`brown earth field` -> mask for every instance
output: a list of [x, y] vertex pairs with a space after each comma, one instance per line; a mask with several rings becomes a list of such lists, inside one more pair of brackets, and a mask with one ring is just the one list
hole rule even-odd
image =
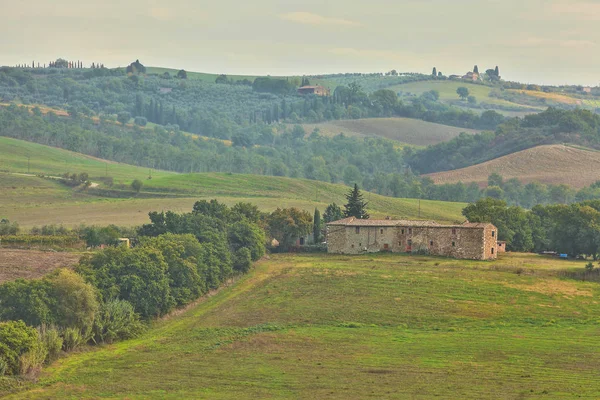
[[440, 143], [451, 139], [457, 136], [462, 132], [473, 134], [479, 131], [433, 123], [415, 119], [405, 118], [367, 118], [369, 119], [346, 120], [332, 121], [324, 123], [314, 124], [304, 124], [305, 131], [309, 134], [317, 127], [323, 136], [333, 136], [343, 133], [348, 136], [361, 137], [381, 137], [400, 142], [400, 143], [418, 146], [425, 146]]
[[65, 267], [71, 267], [77, 264], [81, 256], [81, 253], [58, 252], [31, 250], [10, 249], [0, 248], [0, 283], [14, 280], [19, 278], [30, 279], [39, 278], [58, 268]]
[[523, 183], [527, 183], [535, 181], [547, 184], [565, 184], [574, 188], [581, 188], [589, 185], [600, 179], [600, 152], [591, 150], [562, 145], [543, 145], [521, 151], [479, 164], [464, 168], [425, 175], [435, 180], [433, 181], [438, 184], [461, 182], [465, 183], [474, 182], [483, 187], [487, 185], [488, 176], [493, 173], [498, 173], [506, 179], [517, 178]]

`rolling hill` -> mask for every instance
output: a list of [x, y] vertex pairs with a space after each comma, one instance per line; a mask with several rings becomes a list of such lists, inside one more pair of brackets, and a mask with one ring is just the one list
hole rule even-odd
[[316, 124], [304, 124], [305, 131], [309, 134], [315, 129], [319, 129], [320, 133], [325, 136], [333, 136], [343, 133], [348, 136], [365, 137], [381, 137], [399, 142], [399, 143], [418, 146], [425, 146], [446, 141], [457, 136], [462, 132], [470, 133], [470, 134], [479, 132], [471, 129], [454, 127], [415, 119], [405, 118], [371, 118], [367, 119], [347, 120], [339, 120]]
[[437, 183], [475, 182], [482, 186], [486, 186], [488, 176], [493, 173], [498, 173], [506, 179], [516, 178], [525, 183], [535, 181], [550, 184], [565, 184], [578, 189], [589, 185], [600, 179], [600, 152], [592, 150], [562, 145], [543, 145], [517, 152], [479, 164], [464, 168], [425, 175], [433, 179]]
[[[148, 169], [103, 160], [60, 149], [13, 139], [0, 138], [0, 175], [0, 218], [7, 218], [17, 222], [23, 227], [48, 224], [63, 224], [70, 227], [81, 223], [104, 225], [112, 223], [120, 225], [137, 225], [147, 222], [148, 211], [172, 210], [179, 212], [189, 211], [196, 200], [216, 198], [230, 205], [242, 201], [257, 204], [262, 210], [271, 211], [278, 207], [298, 207], [311, 212], [317, 207], [323, 211], [330, 202], [344, 204], [348, 186], [304, 179], [221, 173], [179, 174], [152, 170], [152, 179], [148, 179]], [[430, 219], [452, 222], [462, 220], [461, 211], [465, 204], [461, 203], [430, 201], [419, 201], [415, 199], [401, 199], [366, 193], [366, 197], [370, 202], [370, 211], [375, 217], [392, 216], [402, 218], [419, 218]], [[41, 178], [32, 174], [61, 175], [67, 171], [73, 173], [87, 172], [93, 180], [104, 177], [107, 167], [109, 176], [115, 177], [116, 187], [111, 189], [101, 183], [99, 189], [69, 188], [54, 180]], [[143, 180], [144, 187], [138, 196], [127, 187], [135, 179]], [[30, 156], [30, 175], [27, 175], [27, 160]]]

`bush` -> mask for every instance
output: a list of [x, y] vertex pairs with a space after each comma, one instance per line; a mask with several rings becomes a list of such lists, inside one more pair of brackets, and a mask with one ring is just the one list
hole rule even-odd
[[30, 350], [23, 354], [19, 358], [19, 373], [22, 375], [36, 375], [40, 372], [43, 365], [47, 357], [48, 352], [46, 348], [43, 343], [38, 340], [31, 348]]
[[38, 328], [39, 337], [41, 342], [45, 347], [47, 351], [47, 355], [45, 361], [47, 364], [57, 359], [59, 356], [63, 346], [63, 339], [60, 334], [59, 330], [54, 327], [50, 327], [43, 325]]
[[18, 374], [21, 370], [20, 360], [21, 356], [35, 349], [39, 344], [38, 332], [33, 328], [29, 327], [22, 321], [9, 321], [7, 322], [0, 322], [0, 357], [3, 361], [5, 374], [14, 375]]
[[86, 342], [85, 336], [79, 329], [75, 328], [66, 328], [62, 331], [63, 343], [63, 350], [68, 352], [73, 350], [77, 348]]
[[135, 337], [144, 330], [144, 325], [140, 320], [139, 315], [135, 313], [134, 308], [129, 302], [122, 300], [115, 299], [107, 302], [102, 305], [98, 313], [94, 322], [93, 333], [93, 339], [95, 343], [112, 343], [118, 340], [122, 340]]
[[2, 357], [0, 357], [0, 377], [6, 375], [9, 366], [7, 361]]

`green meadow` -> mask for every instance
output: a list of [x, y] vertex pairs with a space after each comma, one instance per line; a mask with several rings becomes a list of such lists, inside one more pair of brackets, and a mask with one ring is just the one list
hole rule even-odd
[[[122, 225], [139, 225], [147, 222], [147, 214], [151, 211], [170, 210], [180, 212], [190, 212], [195, 201], [202, 199], [216, 199], [229, 205], [242, 201], [257, 204], [263, 211], [271, 211], [278, 207], [298, 207], [311, 212], [317, 207], [323, 211], [328, 204], [335, 202], [341, 205], [345, 203], [345, 195], [349, 188], [343, 185], [310, 180], [267, 176], [218, 173], [179, 174], [152, 170], [103, 160], [64, 150], [18, 140], [0, 137], [0, 217], [16, 221], [25, 228], [47, 224], [63, 224], [67, 226], [75, 226], [82, 223], [104, 225], [111, 223]], [[370, 202], [369, 209], [373, 217], [384, 217], [433, 219], [450, 222], [462, 221], [461, 211], [466, 204], [424, 200], [410, 199], [393, 198], [365, 192], [365, 198]], [[66, 172], [75, 173], [87, 172], [93, 181], [107, 175], [113, 177], [116, 184], [125, 184], [125, 192], [118, 187], [111, 192], [67, 187], [54, 180], [27, 175], [29, 158], [29, 173], [57, 176]], [[135, 179], [143, 180], [144, 186], [139, 195], [129, 190], [128, 185]], [[101, 189], [107, 189], [100, 180], [96, 180]], [[151, 172], [153, 179], [147, 179]]]
[[322, 399], [406, 398], [493, 399], [599, 398], [600, 390], [597, 367], [600, 362], [599, 286], [593, 283], [565, 280], [559, 271], [583, 267], [584, 262], [564, 261], [534, 255], [506, 254], [494, 263], [398, 255], [333, 256], [321, 255], [275, 255], [258, 263], [250, 274], [191, 308], [154, 323], [150, 330], [136, 339], [67, 356], [45, 369], [37, 384], [24, 383], [24, 390], [8, 398], [188, 398], [229, 399], [233, 398]]

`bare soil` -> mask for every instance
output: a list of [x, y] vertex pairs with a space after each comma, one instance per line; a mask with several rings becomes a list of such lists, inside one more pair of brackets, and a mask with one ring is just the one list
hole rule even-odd
[[39, 278], [58, 268], [65, 267], [70, 268], [77, 264], [82, 254], [74, 253], [31, 250], [8, 249], [0, 248], [0, 283], [13, 280], [20, 278], [29, 279]]

